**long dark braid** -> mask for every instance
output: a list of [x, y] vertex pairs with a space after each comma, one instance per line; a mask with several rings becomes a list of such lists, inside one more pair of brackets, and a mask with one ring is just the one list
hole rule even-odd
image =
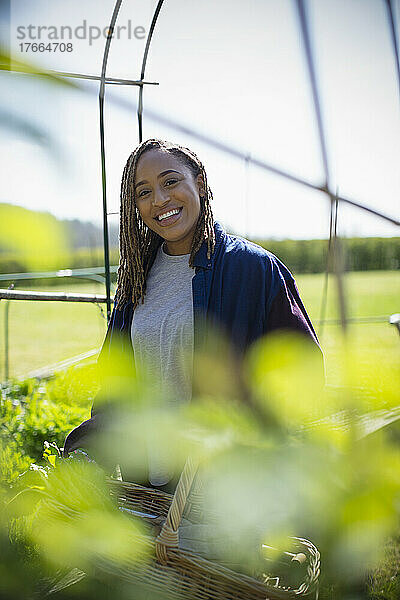
[[194, 258], [204, 241], [207, 240], [207, 257], [210, 259], [215, 247], [214, 221], [211, 206], [213, 196], [207, 182], [207, 176], [203, 165], [195, 153], [187, 148], [176, 144], [153, 138], [143, 142], [131, 153], [124, 168], [121, 185], [120, 226], [120, 259], [117, 284], [116, 300], [120, 309], [132, 299], [134, 309], [139, 304], [140, 300], [144, 301], [146, 290], [146, 278], [158, 249], [163, 242], [163, 238], [146, 226], [141, 217], [135, 201], [135, 177], [138, 160], [143, 153], [153, 148], [160, 149], [170, 152], [190, 168], [194, 177], [201, 173], [204, 186], [204, 196], [200, 195], [200, 213], [194, 234], [189, 260], [189, 266], [194, 268]]

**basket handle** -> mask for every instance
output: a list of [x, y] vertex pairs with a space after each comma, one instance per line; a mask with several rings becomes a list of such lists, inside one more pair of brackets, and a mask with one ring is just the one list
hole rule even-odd
[[167, 547], [179, 548], [179, 536], [178, 531], [179, 527], [190, 490], [198, 467], [189, 456], [188, 457], [176, 488], [174, 496], [165, 521], [160, 532], [155, 541], [155, 547], [157, 560], [163, 564], [167, 563]]

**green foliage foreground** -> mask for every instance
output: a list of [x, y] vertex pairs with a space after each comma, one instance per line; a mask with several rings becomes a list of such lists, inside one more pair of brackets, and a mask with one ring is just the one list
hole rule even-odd
[[[317, 373], [315, 352], [304, 340], [291, 336], [270, 336], [254, 345], [241, 368], [231, 360], [222, 340], [211, 339], [196, 358], [194, 378], [195, 397], [189, 406], [166, 408], [151, 383], [134, 374], [123, 355], [112, 356], [100, 381], [91, 367], [74, 370], [41, 386], [30, 382], [3, 390], [1, 409], [1, 499], [3, 506], [0, 519], [1, 597], [28, 598], [41, 591], [46, 576], [75, 567], [89, 574], [77, 597], [73, 586], [58, 595], [64, 598], [125, 597], [144, 598], [140, 590], [125, 589], [101, 574], [100, 564], [151, 561], [143, 524], [117, 510], [111, 501], [102, 469], [92, 463], [81, 463], [59, 458], [57, 449], [67, 431], [88, 416], [88, 409], [100, 382], [102, 392], [96, 402], [104, 404], [103, 434], [92, 440], [90, 450], [101, 465], [121, 463], [141, 482], [147, 445], [162, 454], [172, 472], [178, 473], [187, 454], [200, 462], [199, 476], [204, 486], [203, 513], [216, 515], [208, 541], [219, 561], [238, 564], [245, 572], [253, 572], [260, 566], [260, 548], [264, 544], [287, 549], [289, 536], [307, 537], [321, 550], [323, 582], [320, 598], [369, 598], [367, 580], [381, 581], [385, 543], [399, 531], [400, 489], [400, 446], [396, 422], [399, 382], [398, 369], [384, 363], [371, 365], [362, 351], [350, 352], [344, 342], [337, 386], [321, 389]], [[42, 441], [47, 439], [43, 461]], [[396, 597], [375, 594], [374, 598]]]

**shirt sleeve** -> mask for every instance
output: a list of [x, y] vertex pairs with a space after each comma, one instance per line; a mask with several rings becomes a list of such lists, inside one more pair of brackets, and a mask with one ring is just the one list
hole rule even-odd
[[321, 373], [322, 380], [325, 380], [324, 357], [319, 343], [318, 338], [308, 314], [302, 301], [295, 281], [290, 271], [274, 256], [273, 267], [277, 283], [273, 297], [269, 298], [266, 319], [266, 333], [278, 330], [288, 330], [297, 332], [305, 336], [313, 342], [316, 351], [320, 357]]
[[295, 330], [306, 335], [319, 345], [317, 336], [300, 296], [297, 286], [294, 279], [288, 280], [281, 277], [277, 292], [275, 296], [271, 301], [267, 318], [267, 330], [272, 331], [278, 329], [288, 329]]

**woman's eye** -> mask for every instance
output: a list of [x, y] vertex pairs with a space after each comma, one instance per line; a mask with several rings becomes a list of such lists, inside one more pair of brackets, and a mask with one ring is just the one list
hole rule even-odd
[[139, 198], [144, 196], [145, 195], [149, 193], [149, 191], [147, 190], [143, 190], [139, 192], [138, 196]]
[[169, 184], [167, 183], [172, 183], [172, 184], [177, 182], [178, 180], [176, 178], [173, 178], [166, 180], [165, 185]]

